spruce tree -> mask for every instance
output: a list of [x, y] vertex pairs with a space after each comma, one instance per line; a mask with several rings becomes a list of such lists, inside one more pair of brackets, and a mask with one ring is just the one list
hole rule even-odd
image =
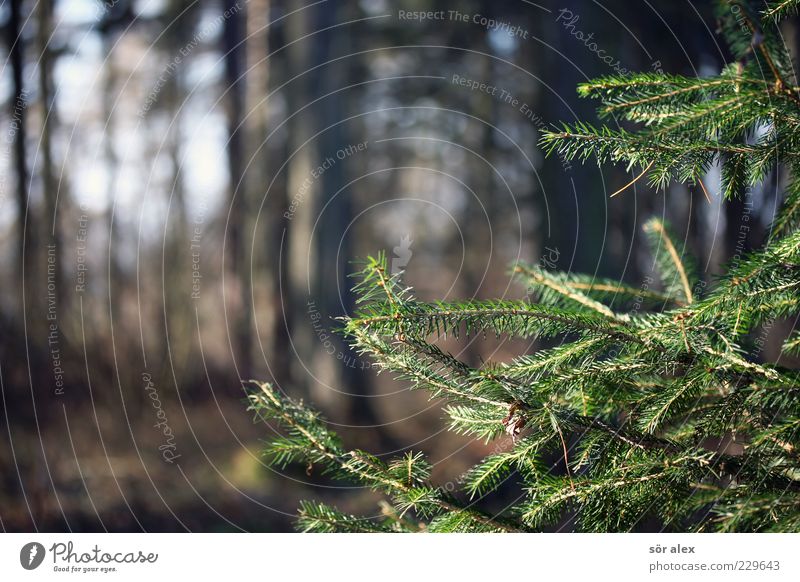
[[[285, 435], [270, 442], [265, 454], [279, 468], [295, 462], [323, 467], [336, 477], [373, 488], [390, 499], [381, 518], [360, 518], [316, 502], [302, 503], [297, 524], [302, 531], [397, 531], [474, 532], [537, 531], [572, 519], [569, 527], [583, 531], [632, 531], [649, 526], [679, 531], [800, 531], [800, 373], [777, 362], [763, 362], [761, 344], [776, 320], [796, 321], [800, 307], [800, 91], [778, 28], [780, 19], [797, 10], [800, 0], [773, 2], [757, 11], [744, 1], [721, 2], [718, 12], [721, 29], [736, 60], [715, 77], [697, 78], [651, 73], [601, 78], [580, 86], [579, 95], [600, 101], [600, 115], [621, 121], [624, 130], [581, 123], [564, 125], [542, 137], [543, 148], [569, 159], [595, 159], [600, 163], [624, 163], [638, 177], [661, 189], [673, 181], [697, 186], [713, 165], [721, 167], [721, 193], [730, 200], [777, 173], [785, 187], [782, 207], [762, 248], [730, 264], [724, 276], [704, 284], [663, 221], [652, 219], [645, 225], [661, 280], [657, 290], [522, 264], [513, 265], [513, 273], [530, 292], [530, 300], [421, 302], [388, 270], [384, 255], [369, 260], [358, 275], [358, 310], [343, 322], [343, 331], [355, 347], [383, 369], [445, 401], [450, 429], [478, 439], [508, 439], [513, 444], [487, 457], [460, 479], [461, 489], [452, 493], [430, 480], [430, 464], [416, 451], [387, 462], [364, 451], [348, 449], [317, 413], [264, 383], [249, 392], [250, 405], [257, 417], [283, 426]], [[541, 339], [553, 346], [504, 362], [471, 368], [436, 345], [443, 336], [463, 338], [477, 334]], [[508, 482], [519, 488], [520, 501], [497, 516], [482, 510], [486, 497]], [[795, 330], [783, 344], [784, 355], [800, 354], [800, 337]]]

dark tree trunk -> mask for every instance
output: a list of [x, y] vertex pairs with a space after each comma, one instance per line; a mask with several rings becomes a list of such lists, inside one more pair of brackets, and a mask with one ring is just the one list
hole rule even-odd
[[245, 163], [245, 132], [243, 128], [246, 103], [246, 85], [244, 76], [246, 57], [245, 31], [246, 17], [245, 12], [236, 0], [226, 0], [224, 6], [231, 14], [225, 21], [223, 38], [225, 55], [226, 83], [228, 90], [228, 124], [229, 132], [228, 155], [231, 188], [227, 238], [235, 287], [235, 309], [233, 329], [235, 352], [235, 366], [241, 379], [250, 379], [252, 372], [252, 348], [249, 258], [245, 225], [248, 212], [246, 190], [243, 180]]
[[[55, 173], [52, 144], [53, 129], [56, 124], [56, 111], [53, 99], [52, 74], [52, 48], [49, 43], [52, 30], [52, 2], [38, 2], [38, 17], [37, 46], [39, 54], [38, 71], [39, 96], [42, 108], [41, 141], [42, 162], [41, 173], [45, 210], [43, 224], [48, 253], [54, 251], [56, 257], [53, 275], [58, 308], [65, 313], [65, 296], [62, 283], [60, 254], [62, 250], [58, 222], [59, 180]], [[48, 269], [47, 283], [50, 283], [51, 275]]]
[[13, 100], [11, 106], [11, 118], [16, 125], [16, 137], [14, 143], [16, 183], [16, 192], [19, 216], [17, 231], [18, 240], [17, 258], [19, 262], [19, 272], [27, 277], [33, 275], [34, 265], [31, 259], [34, 254], [30, 251], [36, 246], [36, 240], [33, 216], [29, 216], [28, 201], [28, 191], [29, 181], [26, 151], [27, 96], [24, 88], [23, 75], [23, 41], [21, 33], [21, 14], [22, 0], [12, 0], [10, 4], [10, 15], [8, 25], [9, 58], [12, 66]]

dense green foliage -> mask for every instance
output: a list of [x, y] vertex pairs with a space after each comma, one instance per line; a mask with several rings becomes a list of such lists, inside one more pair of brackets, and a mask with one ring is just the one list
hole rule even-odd
[[[777, 19], [797, 9], [796, 2], [772, 2], [764, 13], [754, 13], [742, 2], [722, 2], [719, 15], [723, 31], [737, 60], [714, 78], [691, 78], [654, 74], [603, 78], [581, 86], [579, 94], [601, 100], [601, 114], [636, 124], [632, 129], [597, 128], [581, 122], [544, 135], [544, 147], [565, 157], [627, 163], [660, 187], [674, 180], [696, 185], [714, 164], [721, 164], [724, 196], [739, 197], [774, 171], [790, 172], [783, 207], [763, 248], [731, 264], [726, 275], [712, 285], [700, 280], [663, 222], [653, 219], [645, 225], [662, 282], [657, 290], [515, 264], [514, 275], [529, 289], [531, 300], [420, 302], [388, 271], [384, 256], [370, 261], [359, 275], [357, 313], [344, 321], [344, 331], [357, 349], [403, 380], [446, 401], [450, 429], [480, 439], [513, 439], [513, 445], [487, 457], [460, 480], [464, 488], [453, 495], [430, 481], [430, 467], [421, 454], [410, 453], [388, 462], [361, 451], [349, 451], [315, 412], [288, 399], [266, 383], [251, 393], [251, 407], [259, 417], [284, 426], [287, 436], [271, 441], [266, 454], [279, 467], [296, 462], [323, 466], [337, 477], [372, 487], [390, 497], [380, 519], [360, 519], [319, 504], [307, 503], [300, 508], [299, 528], [308, 531], [535, 531], [573, 517], [575, 528], [586, 531], [630, 531], [652, 524], [679, 531], [800, 531], [800, 373], [760, 358], [765, 336], [780, 317], [795, 321], [800, 311], [800, 95], [790, 61], [777, 35]], [[464, 337], [477, 334], [541, 338], [549, 347], [502, 364], [488, 363], [475, 370], [436, 346], [442, 336]], [[520, 485], [521, 500], [498, 517], [479, 510], [481, 500], [509, 480]], [[784, 343], [785, 354], [800, 353], [800, 339], [795, 331]]]

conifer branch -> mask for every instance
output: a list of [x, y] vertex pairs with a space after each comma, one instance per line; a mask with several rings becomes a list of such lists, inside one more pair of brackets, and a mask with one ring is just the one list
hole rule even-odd
[[792, 13], [796, 13], [800, 4], [797, 0], [781, 0], [779, 1], [770, 3], [770, 7], [764, 11], [764, 18], [777, 19]]
[[[257, 384], [258, 390], [250, 393], [251, 408], [265, 420], [274, 419], [304, 439], [307, 449], [304, 454], [310, 461], [328, 463], [335, 471], [393, 495], [399, 495], [406, 510], [419, 506], [421, 511], [430, 511], [430, 506], [441, 510], [461, 513], [470, 519], [497, 531], [520, 532], [524, 529], [504, 520], [494, 518], [471, 508], [461, 506], [441, 490], [427, 485], [413, 474], [414, 469], [406, 458], [405, 470], [409, 472], [409, 480], [395, 478], [385, 465], [372, 456], [356, 450], [344, 452], [338, 445], [338, 439], [322, 426], [317, 415], [285, 398], [279, 397], [276, 391], [266, 383]], [[340, 531], [338, 521], [341, 516], [330, 510], [320, 511], [320, 506], [306, 505], [302, 507], [301, 522], [318, 527], [317, 523], [327, 525], [333, 530]], [[345, 525], [352, 524], [351, 519], [345, 518]]]
[[[661, 287], [641, 286], [516, 264], [512, 271], [528, 291], [527, 300], [421, 302], [388, 271], [385, 253], [369, 259], [356, 276], [357, 312], [342, 320], [342, 331], [360, 354], [374, 359], [377, 367], [442, 401], [451, 431], [504, 445], [466, 472], [460, 484], [465, 495], [479, 502], [504, 488], [518, 487], [522, 501], [500, 517], [489, 515], [430, 482], [430, 465], [422, 454], [410, 452], [386, 462], [363, 451], [347, 450], [313, 410], [282, 396], [265, 384], [251, 398], [251, 409], [264, 419], [277, 421], [287, 433], [273, 438], [266, 449], [271, 462], [282, 467], [295, 463], [319, 465], [336, 477], [366, 485], [386, 495], [379, 518], [360, 518], [319, 503], [302, 503], [297, 527], [305, 531], [524, 531], [562, 522], [570, 510], [579, 529], [587, 531], [632, 531], [649, 518], [667, 528], [697, 531], [800, 531], [800, 371], [764, 359], [763, 337], [777, 319], [797, 323], [800, 310], [800, 98], [787, 79], [793, 72], [774, 25], [800, 4], [800, 0], [771, 2], [757, 22], [742, 9], [749, 27], [745, 32], [729, 8], [719, 11], [721, 28], [737, 61], [710, 79], [647, 73], [608, 77], [580, 85], [579, 95], [599, 99], [601, 116], [620, 115], [636, 128], [613, 129], [580, 122], [543, 133], [542, 144], [546, 153], [644, 168], [628, 186], [647, 175], [649, 185], [663, 189], [672, 180], [700, 187], [709, 200], [702, 179], [714, 164], [720, 164], [723, 196], [732, 199], [785, 164], [793, 175], [766, 244], [738, 259], [719, 280], [700, 282], [689, 253], [682, 253], [667, 224], [653, 218], [645, 226]], [[542, 339], [537, 351], [473, 368], [440, 347], [439, 339], [482, 338], [489, 335]], [[783, 344], [784, 355], [800, 355], [800, 341], [794, 329]]]
[[522, 265], [518, 265], [515, 269], [516, 273], [524, 275], [529, 281], [536, 285], [540, 285], [557, 293], [564, 297], [612, 319], [619, 319], [619, 317], [609, 308], [598, 301], [592, 299], [580, 291], [572, 284], [565, 280], [561, 280], [540, 269], [536, 269]]
[[[767, 64], [775, 80], [776, 90], [781, 91], [788, 86], [787, 85], [766, 45], [763, 41], [757, 40], [757, 36], [761, 31], [760, 27], [748, 16], [748, 6], [739, 0], [725, 0], [729, 4], [736, 4], [740, 9], [740, 17], [744, 22], [753, 38], [752, 46], [757, 48], [764, 60]], [[800, 104], [800, 98], [791, 90], [788, 94], [796, 103]]]
[[674, 245], [663, 224], [660, 220], [654, 219], [647, 223], [644, 230], [655, 232], [663, 244], [676, 271], [680, 280], [683, 290], [683, 297], [687, 305], [693, 303], [693, 296], [691, 287], [687, 273], [682, 261]]

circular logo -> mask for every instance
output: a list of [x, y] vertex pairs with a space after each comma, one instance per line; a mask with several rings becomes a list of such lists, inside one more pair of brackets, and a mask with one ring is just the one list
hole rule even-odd
[[45, 557], [45, 549], [43, 545], [37, 542], [30, 542], [23, 546], [20, 552], [20, 562], [23, 568], [27, 570], [33, 570], [40, 566]]

